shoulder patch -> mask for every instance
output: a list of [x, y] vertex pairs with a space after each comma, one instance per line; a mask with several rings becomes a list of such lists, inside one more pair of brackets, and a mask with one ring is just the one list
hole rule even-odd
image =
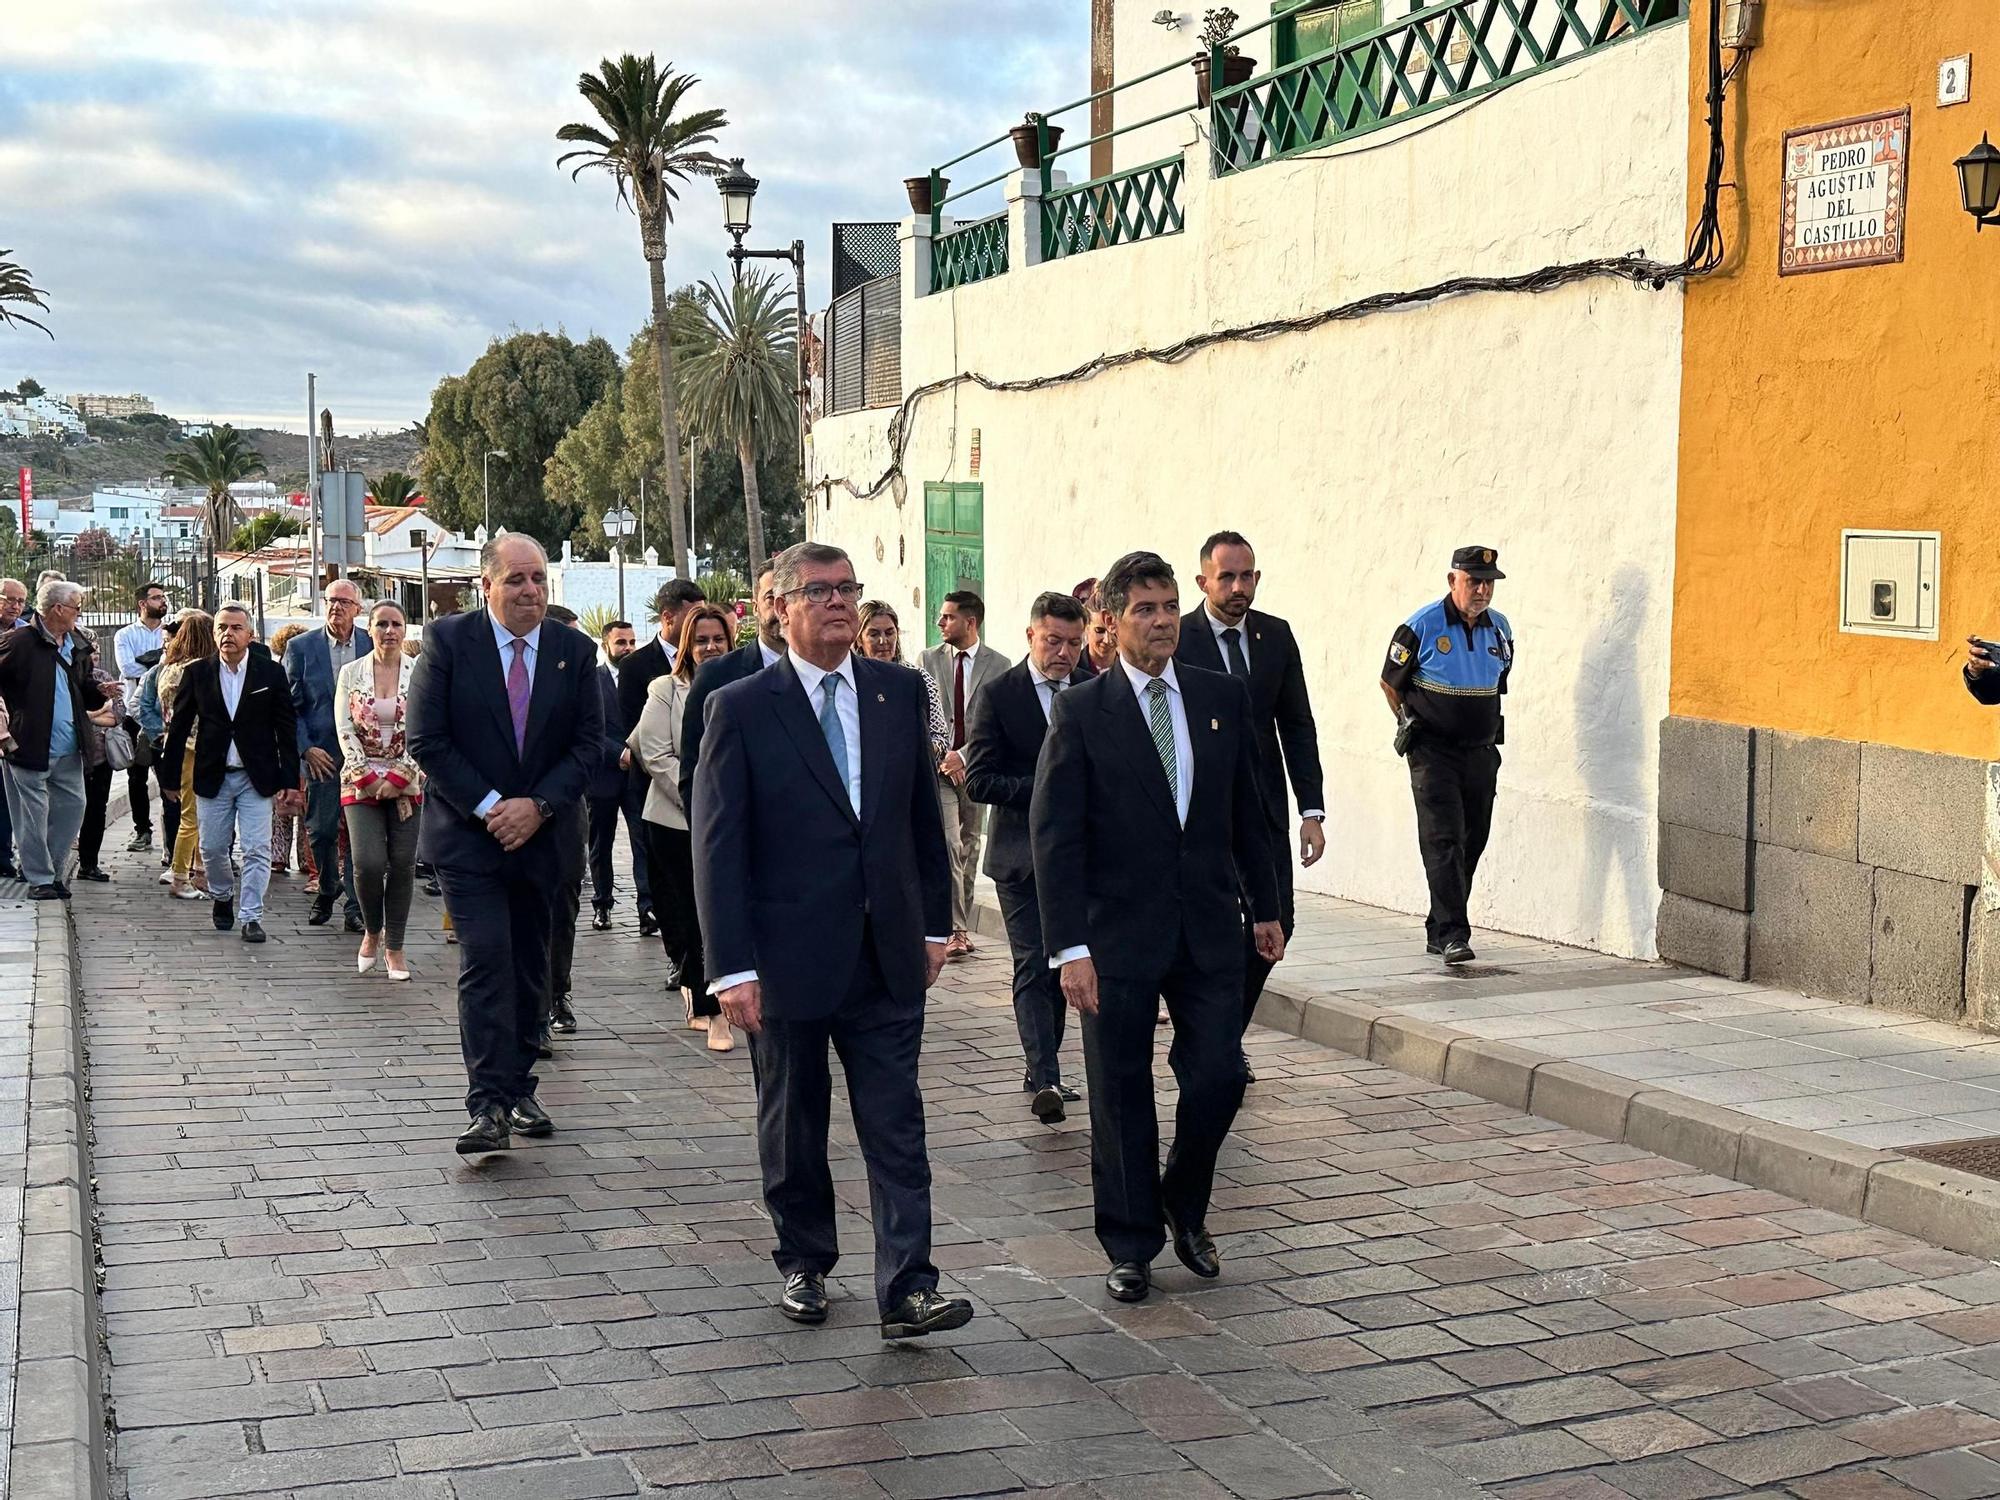
[[1411, 654], [1410, 648], [1398, 640], [1390, 646], [1390, 659], [1396, 665], [1400, 666], [1405, 664], [1410, 660]]

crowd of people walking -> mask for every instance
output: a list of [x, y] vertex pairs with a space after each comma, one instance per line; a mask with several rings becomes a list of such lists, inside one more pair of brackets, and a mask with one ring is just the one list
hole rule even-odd
[[[1027, 1110], [1051, 1126], [1088, 1095], [1095, 1223], [1113, 1299], [1144, 1300], [1163, 1249], [1204, 1279], [1221, 1273], [1207, 1218], [1217, 1157], [1253, 1076], [1241, 1039], [1293, 929], [1292, 873], [1325, 853], [1323, 777], [1300, 651], [1287, 622], [1253, 607], [1261, 576], [1248, 539], [1225, 530], [1200, 548], [1200, 606], [1184, 618], [1174, 567], [1150, 551], [1121, 556], [1102, 577], [1033, 599], [1015, 662], [976, 591], [955, 589], [941, 600], [937, 644], [911, 663], [896, 609], [866, 595], [844, 551], [812, 542], [786, 549], [758, 577], [747, 620], [678, 579], [652, 599], [653, 639], [618, 619], [590, 638], [550, 595], [546, 552], [528, 536], [502, 534], [481, 550], [480, 607], [430, 621], [419, 642], [395, 600], [367, 603], [351, 579], [326, 586], [323, 620], [260, 642], [243, 604], [169, 614], [165, 589], [146, 583], [106, 665], [78, 621], [85, 590], [62, 577], [0, 581], [0, 734], [8, 820], [0, 852], [37, 900], [66, 900], [70, 845], [94, 881], [112, 777], [126, 772], [136, 852], [158, 845], [169, 896], [207, 902], [214, 929], [262, 944], [272, 872], [298, 861], [316, 928], [342, 909], [358, 972], [404, 982], [414, 892], [439, 894], [458, 958], [457, 1015], [467, 1086], [459, 1155], [481, 1157], [558, 1129], [537, 1098], [536, 1065], [580, 1025], [571, 971], [586, 885], [593, 931], [616, 926], [615, 848], [626, 836], [639, 935], [661, 939], [665, 998], [717, 1054], [748, 1040], [757, 1091], [756, 1129], [785, 1317], [822, 1323], [838, 1251], [829, 1145], [832, 1059], [842, 1066], [869, 1182], [881, 1331], [894, 1340], [963, 1327], [971, 1304], [938, 1291], [919, 1067], [926, 995], [949, 962], [974, 954], [975, 879], [991, 877], [1008, 943]], [[1448, 964], [1471, 957], [1465, 904], [1490, 817], [1512, 630], [1490, 607], [1498, 567], [1490, 548], [1454, 553], [1448, 594], [1397, 629], [1381, 676], [1412, 781], [1432, 899], [1429, 945]], [[1154, 1091], [1155, 1029], [1168, 1024], [1179, 1098], [1163, 1168]], [[1082, 1033], [1083, 1090], [1060, 1063], [1071, 1011]]]

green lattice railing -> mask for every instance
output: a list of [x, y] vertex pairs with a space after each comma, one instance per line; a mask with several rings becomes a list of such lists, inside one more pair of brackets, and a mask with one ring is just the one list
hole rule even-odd
[[1005, 212], [963, 225], [932, 240], [932, 291], [945, 291], [1006, 273], [1009, 264], [1008, 224]]
[[1219, 176], [1319, 147], [1497, 89], [1639, 33], [1686, 19], [1688, 0], [1439, 0], [1400, 20], [1251, 80], [1214, 91], [1210, 112], [1214, 173]]
[[1053, 260], [1102, 248], [1179, 232], [1185, 225], [1179, 196], [1185, 170], [1182, 156], [1175, 156], [1049, 193], [1042, 205], [1042, 259]]

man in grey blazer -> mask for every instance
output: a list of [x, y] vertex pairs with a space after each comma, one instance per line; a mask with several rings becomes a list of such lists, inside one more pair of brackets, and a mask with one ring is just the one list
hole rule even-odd
[[339, 855], [338, 840], [342, 819], [340, 792], [341, 751], [334, 722], [334, 699], [341, 669], [373, 648], [368, 632], [358, 624], [361, 598], [357, 585], [344, 577], [328, 585], [324, 591], [325, 624], [295, 637], [286, 649], [284, 664], [294, 708], [299, 755], [307, 777], [307, 826], [321, 885], [308, 918], [309, 926], [329, 923], [337, 900], [344, 896], [346, 931], [357, 933], [363, 929], [350, 856]]
[[975, 950], [969, 934], [984, 809], [967, 791], [964, 755], [971, 705], [979, 690], [1008, 671], [1014, 663], [981, 641], [985, 605], [977, 593], [963, 589], [945, 595], [937, 622], [943, 642], [921, 654], [921, 664], [937, 685], [950, 731], [950, 748], [938, 767], [938, 787], [942, 818], [951, 859], [952, 933], [945, 953], [952, 960], [970, 955]]

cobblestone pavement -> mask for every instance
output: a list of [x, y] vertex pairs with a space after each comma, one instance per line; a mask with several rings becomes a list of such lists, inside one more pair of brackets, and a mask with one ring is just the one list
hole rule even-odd
[[662, 998], [655, 950], [630, 928], [579, 937], [580, 1032], [542, 1073], [558, 1136], [478, 1168], [452, 1155], [461, 1091], [449, 971], [433, 904], [418, 900], [411, 985], [352, 974], [352, 938], [306, 926], [296, 882], [278, 882], [262, 950], [209, 931], [205, 908], [169, 902], [129, 863], [111, 888], [78, 890], [119, 1483], [133, 1500], [239, 1495], [577, 1499], [658, 1492], [707, 1500], [904, 1500], [1033, 1492], [1066, 1500], [1529, 1497], [1969, 1497], [2000, 1494], [2000, 1269], [1271, 1033], [1254, 1035], [1255, 1086], [1225, 1156], [1215, 1215], [1225, 1277], [1210, 1285], [1167, 1263], [1150, 1304], [1109, 1303], [1089, 1225], [1087, 1123], [1041, 1128], [1026, 1113], [1000, 946], [988, 941], [934, 992], [924, 1058], [940, 1265], [980, 1311], [970, 1328], [921, 1346], [884, 1347], [873, 1321], [862, 1175], [850, 1132], [837, 1131], [846, 1246], [832, 1323], [814, 1331], [781, 1320], [757, 1190], [747, 1053], [713, 1059]]

